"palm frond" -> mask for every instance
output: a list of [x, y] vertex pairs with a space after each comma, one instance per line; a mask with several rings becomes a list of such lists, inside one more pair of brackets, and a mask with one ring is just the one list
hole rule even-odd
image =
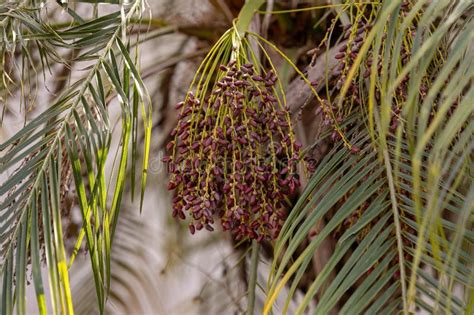
[[[9, 314], [15, 304], [20, 313], [24, 313], [27, 258], [32, 257], [33, 275], [40, 313], [46, 313], [46, 307], [43, 281], [39, 272], [41, 249], [43, 243], [49, 274], [49, 288], [53, 313], [72, 313], [73, 309], [68, 276], [68, 270], [85, 236], [90, 256], [99, 308], [103, 312], [110, 281], [110, 250], [119, 213], [126, 177], [126, 166], [130, 165], [128, 148], [131, 142], [137, 143], [138, 114], [142, 116], [145, 138], [141, 190], [143, 195], [146, 178], [151, 127], [151, 102], [136, 65], [137, 61], [130, 56], [124, 36], [128, 22], [143, 9], [143, 1], [135, 1], [121, 14], [117, 12], [80, 25], [54, 31], [30, 16], [23, 19], [15, 14], [21, 14], [25, 9], [7, 11], [6, 15], [28, 28], [31, 39], [53, 50], [63, 45], [86, 51], [77, 58], [83, 61], [98, 56], [97, 62], [89, 67], [87, 76], [71, 85], [59, 96], [55, 102], [18, 132], [0, 146], [0, 150], [6, 151], [0, 160], [2, 172], [15, 168], [0, 188], [2, 199], [0, 206], [1, 256], [1, 272], [3, 279], [1, 314]], [[63, 241], [60, 202], [61, 188], [70, 176], [74, 178], [83, 224], [76, 243], [75, 250], [68, 263]], [[119, 161], [114, 177], [107, 180], [105, 170], [107, 155], [111, 146], [111, 127], [109, 122], [108, 103], [116, 96], [119, 100], [122, 115], [121, 120], [122, 136], [119, 151]], [[108, 205], [107, 190], [113, 190], [112, 199]], [[43, 28], [33, 27], [30, 19]], [[49, 50], [45, 50], [45, 56], [51, 55]]]
[[[292, 289], [283, 308], [284, 313], [305, 271], [325, 238], [336, 238], [337, 244], [328, 262], [305, 292], [305, 297], [296, 314], [303, 314], [311, 301], [316, 300], [315, 314], [327, 314], [333, 310], [343, 314], [409, 312], [421, 308], [433, 313], [460, 313], [472, 310], [472, 289], [474, 284], [472, 274], [472, 216], [474, 187], [471, 173], [474, 141], [472, 96], [473, 62], [472, 42], [473, 38], [472, 1], [418, 1], [404, 14], [400, 14], [401, 1], [382, 2], [376, 19], [348, 73], [341, 91], [335, 99], [339, 104], [339, 110], [357, 112], [365, 118], [352, 125], [359, 135], [353, 142], [358, 148], [363, 148], [359, 154], [351, 155], [345, 148], [337, 147], [323, 160], [285, 223], [276, 245], [272, 276], [269, 281], [265, 314], [269, 313], [284, 285], [290, 284]], [[356, 82], [363, 107], [344, 107], [352, 82]], [[317, 224], [323, 226], [313, 238], [308, 236]], [[463, 295], [454, 295], [454, 288], [462, 289]], [[363, 78], [364, 69], [369, 71], [368, 79]], [[372, 58], [370, 66], [365, 60]]]

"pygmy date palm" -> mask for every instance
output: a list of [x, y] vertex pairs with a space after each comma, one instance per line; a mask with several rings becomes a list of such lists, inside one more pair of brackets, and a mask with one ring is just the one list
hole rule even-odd
[[[474, 69], [474, 2], [458, 0], [316, 1], [312, 4], [282, 1], [209, 1], [227, 22], [227, 29], [196, 27], [155, 19], [147, 1], [48, 1], [26, 0], [0, 3], [2, 78], [0, 85], [2, 125], [19, 111], [25, 123], [0, 143], [2, 182], [0, 186], [0, 314], [26, 314], [28, 283], [34, 288], [38, 313], [106, 312], [109, 300], [118, 300], [110, 279], [128, 276], [144, 281], [134, 269], [141, 267], [121, 259], [126, 244], [113, 244], [121, 230], [124, 243], [141, 240], [139, 223], [123, 212], [126, 194], [135, 197], [137, 212], [142, 210], [149, 169], [150, 149], [160, 136], [165, 139], [163, 149], [171, 203], [167, 207], [174, 226], [183, 227], [196, 238], [208, 233], [228, 242], [241, 258], [235, 263], [244, 267], [231, 280], [245, 284], [244, 300], [233, 301], [237, 312], [272, 314], [407, 314], [422, 311], [435, 314], [472, 313], [474, 308], [473, 229]], [[199, 50], [156, 62], [156, 69], [141, 69], [140, 51], [150, 40], [172, 33], [199, 41]], [[180, 98], [170, 100], [170, 107], [164, 97], [153, 97], [145, 80], [174, 65], [197, 59], [191, 80], [177, 84]], [[97, 304], [84, 303], [85, 297], [71, 289], [72, 267], [80, 250], [87, 251]], [[52, 90], [43, 81], [51, 77], [57, 82]], [[160, 190], [159, 185], [149, 183], [147, 193]], [[80, 214], [80, 222], [72, 222], [75, 211]], [[162, 90], [171, 95], [169, 81]], [[131, 272], [119, 274], [112, 266]], [[52, 75], [57, 68], [64, 78]], [[153, 121], [152, 112], [160, 113]]]

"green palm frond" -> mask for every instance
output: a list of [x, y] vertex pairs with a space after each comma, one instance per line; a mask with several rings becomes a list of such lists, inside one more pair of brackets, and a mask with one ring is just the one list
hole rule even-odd
[[[151, 102], [136, 65], [137, 61], [130, 55], [124, 38], [129, 20], [138, 15], [143, 8], [143, 1], [136, 1], [124, 9], [123, 14], [116, 12], [76, 26], [54, 31], [22, 6], [9, 11], [6, 6], [5, 19], [11, 19], [18, 23], [20, 32], [43, 47], [44, 56], [52, 57], [56, 48], [62, 46], [82, 51], [77, 60], [82, 61], [94, 58], [96, 62], [88, 68], [86, 77], [73, 83], [65, 89], [53, 104], [0, 146], [0, 150], [4, 152], [0, 160], [1, 172], [12, 171], [0, 188], [1, 275], [3, 279], [1, 313], [10, 315], [15, 305], [19, 313], [25, 313], [25, 291], [27, 266], [31, 257], [33, 276], [40, 313], [46, 313], [45, 291], [40, 272], [40, 263], [43, 245], [49, 273], [49, 290], [51, 294], [51, 305], [54, 313], [74, 313], [69, 285], [68, 270], [85, 236], [93, 271], [99, 307], [102, 313], [110, 282], [110, 250], [120, 208], [126, 177], [127, 165], [136, 164], [136, 154], [132, 155], [133, 162], [129, 161], [129, 143], [137, 143], [138, 122], [141, 116], [145, 137], [142, 171], [141, 194], [143, 198], [147, 167], [151, 126]], [[63, 185], [71, 176], [74, 180], [83, 221], [74, 252], [68, 262], [64, 247], [62, 231], [60, 198]], [[111, 147], [112, 127], [109, 122], [108, 105], [117, 96], [121, 107], [121, 142], [118, 151], [118, 163], [113, 162], [114, 176], [107, 180], [105, 170], [108, 153]], [[4, 47], [15, 42], [3, 42]], [[106, 196], [113, 191], [111, 200]]]
[[[347, 149], [335, 148], [320, 165], [298, 203], [292, 211], [276, 245], [275, 252], [276, 257], [281, 257], [281, 261], [274, 261], [274, 277], [270, 282], [269, 299], [276, 298], [286, 282], [292, 281], [292, 294], [288, 295], [287, 304], [291, 301], [297, 285], [318, 249], [326, 238], [337, 237], [337, 244], [330, 259], [325, 267], [312, 283], [298, 309], [297, 314], [303, 314], [311, 301], [318, 296], [316, 314], [326, 314], [342, 301], [339, 311], [342, 314], [374, 313], [385, 312], [394, 305], [384, 302], [396, 300], [401, 306], [400, 275], [396, 237], [396, 228], [392, 210], [384, 166], [371, 148], [366, 134], [364, 142], [353, 142], [359, 146], [366, 147], [360, 155], [353, 155]], [[407, 269], [413, 265], [408, 261], [413, 254], [418, 240], [416, 223], [410, 219], [415, 217], [412, 209], [408, 209], [400, 215], [403, 234], [403, 253]], [[424, 285], [425, 294], [432, 296], [439, 294], [439, 304], [450, 298], [453, 302], [452, 309], [454, 313], [466, 308], [466, 304], [456, 297], [451, 296], [448, 289], [440, 285], [439, 280], [424, 271], [420, 271], [429, 285]], [[451, 266], [456, 272], [451, 274], [455, 283], [472, 286], [468, 266], [473, 263], [471, 256], [461, 247], [455, 250], [462, 260]], [[474, 235], [461, 226], [468, 221], [455, 222], [441, 219], [441, 227], [461, 242], [472, 242]], [[313, 230], [324, 217], [329, 218], [322, 229], [311, 239], [309, 245], [304, 243]], [[436, 262], [427, 253], [423, 258], [423, 265], [432, 265]], [[463, 206], [460, 199], [451, 208], [461, 212]], [[337, 267], [343, 266], [332, 281], [328, 280]], [[306, 245], [300, 255], [294, 256], [301, 245]], [[430, 311], [435, 308], [417, 301]], [[447, 251], [442, 259], [448, 261]], [[468, 203], [470, 196], [465, 196]], [[288, 304], [283, 309], [284, 314]], [[410, 164], [403, 167], [410, 168]], [[384, 295], [377, 294], [384, 291]], [[346, 295], [350, 292], [350, 298]]]
[[[472, 177], [474, 139], [472, 98], [474, 73], [472, 43], [474, 38], [473, 3], [469, 1], [416, 1], [404, 15], [400, 14], [401, 1], [383, 1], [376, 19], [349, 71], [340, 93], [335, 99], [343, 111], [352, 82], [359, 82], [359, 93], [365, 106], [351, 109], [364, 117], [351, 127], [358, 135], [353, 142], [362, 151], [354, 156], [344, 148], [338, 146], [323, 160], [288, 218], [276, 244], [272, 276], [269, 281], [265, 314], [275, 307], [274, 302], [285, 285], [290, 283], [291, 291], [283, 308], [283, 314], [308, 266], [325, 238], [335, 238], [336, 245], [329, 260], [307, 290], [296, 314], [304, 314], [310, 301], [316, 300], [315, 314], [327, 314], [332, 311], [342, 314], [414, 312], [416, 306], [432, 313], [472, 313], [474, 279], [472, 271], [474, 188]], [[314, 226], [322, 226], [314, 237], [309, 237]], [[462, 295], [454, 295], [454, 288], [461, 289]], [[367, 69], [370, 75], [365, 80], [362, 75]], [[368, 69], [366, 61], [369, 55], [372, 59]], [[399, 93], [405, 89], [405, 96]]]

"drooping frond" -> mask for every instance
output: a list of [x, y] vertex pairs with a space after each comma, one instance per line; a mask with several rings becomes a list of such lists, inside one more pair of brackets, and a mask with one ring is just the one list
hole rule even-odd
[[[292, 301], [295, 291], [314, 255], [326, 239], [334, 237], [337, 241], [330, 259], [308, 289], [305, 296], [296, 313], [303, 314], [312, 301], [316, 299], [316, 314], [326, 314], [335, 308], [342, 314], [349, 314], [389, 312], [402, 305], [402, 299], [400, 278], [399, 251], [397, 247], [397, 221], [401, 228], [403, 262], [408, 269], [412, 265], [411, 261], [418, 239], [413, 209], [401, 211], [398, 218], [394, 218], [384, 165], [377, 157], [377, 153], [371, 149], [367, 134], [364, 141], [354, 141], [354, 144], [363, 148], [360, 154], [355, 155], [343, 148], [335, 148], [321, 163], [298, 203], [292, 211], [275, 247], [275, 255], [280, 258], [273, 263], [274, 278], [270, 280], [268, 295], [269, 306], [273, 302], [284, 285], [290, 283], [292, 289], [287, 298], [287, 304], [275, 309], [284, 313], [288, 304]], [[441, 307], [446, 307], [446, 299], [451, 299], [453, 312], [466, 308], [466, 302], [452, 296], [446, 287], [441, 286], [437, 278], [423, 270], [420, 276], [427, 282], [420, 286], [428, 296], [438, 296]], [[454, 283], [468, 285], [470, 275], [467, 267], [472, 261], [468, 251], [459, 247], [456, 251], [463, 259], [454, 265], [456, 272], [452, 274]], [[465, 229], [456, 230], [457, 224], [463, 224], [467, 222], [453, 222], [442, 218], [440, 226], [460, 242], [473, 242], [473, 234]], [[432, 312], [434, 306], [424, 303], [421, 294], [417, 303]], [[434, 265], [434, 259], [429, 255], [424, 255], [423, 264]], [[458, 200], [449, 209], [462, 209], [462, 202]], [[296, 251], [304, 244], [304, 251], [298, 255]], [[405, 163], [402, 168], [410, 170], [410, 165]], [[305, 245], [307, 237], [311, 240]], [[412, 190], [405, 185], [408, 192]], [[446, 251], [444, 260], [448, 257]]]
[[[474, 283], [472, 268], [474, 189], [472, 177], [474, 139], [472, 98], [474, 73], [472, 44], [474, 36], [473, 3], [468, 1], [418, 1], [411, 4], [400, 1], [382, 1], [373, 24], [363, 30], [357, 30], [366, 21], [348, 26], [347, 34], [362, 34], [353, 46], [350, 40], [338, 58], [344, 60], [349, 67], [339, 67], [340, 86], [329, 92], [333, 97], [337, 112], [364, 115], [349, 130], [356, 130], [359, 135], [353, 142], [361, 151], [354, 155], [344, 148], [336, 147], [320, 164], [285, 224], [276, 245], [273, 276], [269, 281], [265, 314], [277, 307], [274, 302], [285, 285], [290, 284], [293, 293], [297, 290], [305, 271], [324, 240], [330, 238], [336, 240], [336, 245], [327, 263], [305, 292], [306, 296], [296, 314], [303, 314], [311, 301], [316, 300], [315, 314], [328, 314], [331, 310], [343, 314], [408, 312], [420, 308], [432, 313], [472, 312], [472, 290]], [[352, 14], [351, 18], [364, 18], [363, 14]], [[283, 313], [293, 295], [289, 294]], [[453, 294], [460, 289], [461, 295]], [[309, 245], [303, 242], [309, 238]]]
[[[99, 307], [102, 313], [110, 282], [110, 249], [119, 212], [129, 159], [129, 145], [137, 142], [138, 121], [142, 119], [145, 138], [141, 189], [143, 194], [146, 177], [151, 126], [151, 106], [149, 97], [136, 67], [137, 61], [129, 54], [127, 31], [130, 19], [139, 15], [144, 5], [142, 1], [136, 1], [117, 12], [87, 22], [80, 20], [78, 25], [56, 30], [41, 22], [37, 16], [30, 14], [33, 9], [24, 7], [10, 8], [6, 5], [2, 10], [6, 20], [13, 19], [18, 26], [17, 34], [23, 34], [42, 47], [51, 49], [40, 50], [48, 57], [54, 56], [57, 47], [71, 48], [79, 52], [77, 61], [97, 60], [94, 64], [87, 66], [87, 76], [73, 83], [58, 96], [55, 102], [0, 146], [0, 150], [4, 153], [0, 160], [1, 172], [11, 171], [8, 178], [0, 188], [1, 273], [3, 280], [1, 313], [10, 314], [15, 304], [20, 314], [25, 312], [25, 292], [27, 265], [32, 264], [33, 276], [40, 313], [46, 313], [45, 290], [40, 271], [40, 261], [44, 251], [49, 272], [49, 288], [53, 313], [73, 312], [68, 276], [68, 269], [85, 237], [93, 271]], [[61, 218], [62, 193], [69, 178], [73, 178], [82, 215], [82, 228], [78, 236], [74, 252], [68, 262], [64, 247]], [[105, 172], [106, 161], [111, 145], [112, 126], [109, 121], [109, 103], [117, 96], [121, 107], [121, 139], [117, 163], [113, 163], [114, 176], [108, 179]], [[3, 38], [12, 40], [3, 42], [3, 46], [16, 45], [14, 36]], [[111, 200], [107, 197], [109, 191], [113, 191]]]

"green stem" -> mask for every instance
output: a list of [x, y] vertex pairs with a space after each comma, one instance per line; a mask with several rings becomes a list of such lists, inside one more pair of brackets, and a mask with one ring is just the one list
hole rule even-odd
[[255, 297], [257, 280], [258, 262], [260, 245], [256, 240], [252, 240], [252, 252], [250, 270], [248, 290], [248, 302], [247, 315], [254, 315]]
[[247, 31], [254, 14], [260, 7], [265, 1], [266, 0], [248, 0], [244, 5], [240, 11], [236, 24], [236, 28], [240, 37], [243, 37]]
[[237, 19], [233, 21], [233, 26], [234, 30], [232, 33], [232, 45], [233, 47], [230, 61], [236, 61], [239, 57], [239, 53], [242, 42], [242, 40], [247, 32], [251, 22], [255, 13], [258, 9], [266, 0], [247, 0], [243, 7], [241, 9]]

